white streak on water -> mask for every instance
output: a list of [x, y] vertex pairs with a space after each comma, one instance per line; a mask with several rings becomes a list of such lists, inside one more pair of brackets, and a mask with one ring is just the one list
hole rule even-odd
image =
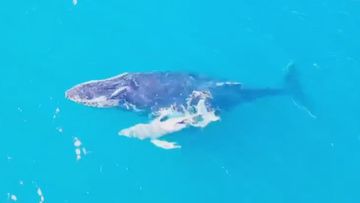
[[317, 116], [312, 113], [309, 109], [304, 106], [299, 104], [293, 99], [292, 102], [293, 100], [294, 105], [300, 109], [306, 111], [304, 112], [308, 113], [308, 115], [314, 119], [317, 119]]
[[73, 144], [75, 148], [76, 159], [79, 160], [81, 160], [82, 156], [83, 155], [87, 155], [87, 150], [84, 148], [82, 143], [79, 138], [75, 137], [73, 143]]
[[40, 199], [39, 203], [43, 203], [45, 200], [45, 198], [42, 191], [40, 187], [37, 188], [37, 193]]

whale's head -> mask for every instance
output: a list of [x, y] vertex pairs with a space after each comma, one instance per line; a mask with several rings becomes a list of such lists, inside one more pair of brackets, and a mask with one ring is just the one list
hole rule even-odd
[[83, 83], [77, 85], [70, 89], [66, 91], [65, 96], [68, 99], [77, 103], [93, 107], [101, 107], [101, 108], [118, 106], [120, 101], [126, 94], [129, 89], [129, 80], [126, 76], [129, 74], [125, 73], [118, 76], [107, 79], [101, 80], [96, 80]]

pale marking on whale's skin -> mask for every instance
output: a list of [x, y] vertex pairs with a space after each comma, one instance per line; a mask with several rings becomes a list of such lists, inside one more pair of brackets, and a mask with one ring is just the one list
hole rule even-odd
[[111, 94], [111, 97], [113, 97], [117, 95], [125, 90], [129, 89], [127, 88], [129, 87], [120, 87], [120, 88], [116, 90], [116, 91]]

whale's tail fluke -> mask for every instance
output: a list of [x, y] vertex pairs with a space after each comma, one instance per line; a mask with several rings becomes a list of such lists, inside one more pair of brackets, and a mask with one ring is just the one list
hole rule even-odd
[[303, 90], [303, 88], [300, 79], [300, 75], [296, 67], [292, 61], [287, 67], [286, 72], [287, 70], [287, 72], [284, 78], [284, 87], [288, 94], [291, 96], [294, 103], [297, 107], [301, 109], [306, 111], [311, 117], [316, 118], [316, 116], [313, 112], [313, 109], [306, 96]]

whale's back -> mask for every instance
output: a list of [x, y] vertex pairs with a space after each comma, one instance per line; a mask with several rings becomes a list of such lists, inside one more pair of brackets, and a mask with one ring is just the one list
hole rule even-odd
[[173, 105], [184, 105], [186, 102], [186, 100], [193, 91], [200, 91], [208, 89], [209, 80], [195, 75], [182, 73], [155, 72], [153, 73], [135, 73], [129, 76], [132, 82], [131, 89], [126, 96], [125, 101], [134, 105], [139, 109], [150, 110], [155, 110], [160, 108], [167, 107]]

